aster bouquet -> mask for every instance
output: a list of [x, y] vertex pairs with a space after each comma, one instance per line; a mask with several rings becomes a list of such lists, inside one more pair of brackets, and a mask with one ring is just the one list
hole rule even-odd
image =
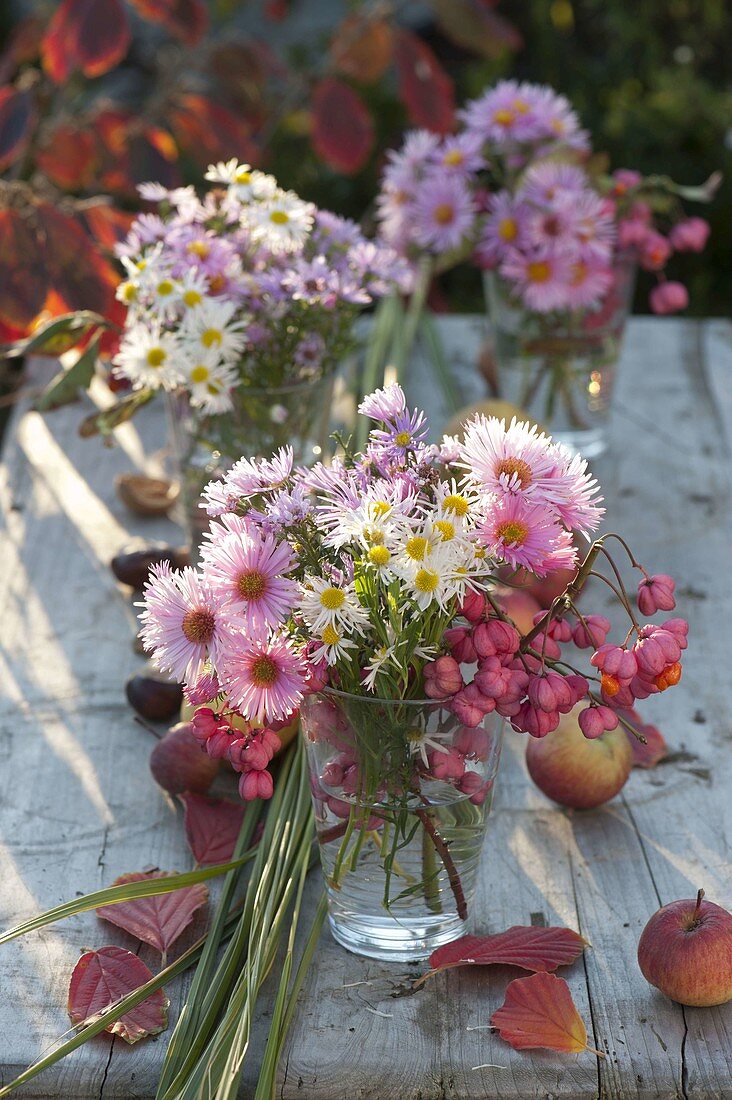
[[[478, 416], [468, 424], [463, 443], [446, 436], [440, 445], [428, 445], [424, 414], [408, 409], [396, 383], [367, 397], [358, 410], [373, 423], [363, 453], [345, 452], [330, 465], [294, 470], [290, 448], [267, 460], [243, 459], [206, 490], [202, 504], [212, 519], [198, 570], [155, 566], [143, 600], [142, 638], [158, 665], [186, 683], [197, 737], [210, 756], [227, 759], [239, 774], [243, 799], [270, 798], [274, 788], [268, 765], [279, 747], [279, 732], [298, 710], [308, 754], [315, 815], [334, 935], [353, 950], [390, 958], [413, 958], [460, 934], [468, 917], [505, 720], [517, 731], [543, 738], [572, 710], [587, 738], [624, 724], [635, 701], [678, 683], [687, 630], [682, 619], [642, 625], [638, 615], [674, 608], [672, 579], [647, 574], [619, 536], [606, 535], [593, 543], [579, 566], [573, 534], [595, 531], [602, 517], [597, 486], [582, 459], [527, 425]], [[498, 584], [525, 570], [542, 577], [570, 568], [574, 579], [523, 636], [500, 604]], [[577, 606], [589, 578], [604, 582], [623, 606], [631, 625], [619, 644], [607, 642], [610, 621]], [[641, 575], [635, 608], [607, 545], [618, 544]], [[591, 651], [589, 669], [578, 669], [568, 644]], [[598, 566], [610, 561], [612, 580]]]
[[663, 270], [674, 252], [702, 251], [710, 228], [702, 218], [685, 218], [680, 199], [710, 200], [718, 182], [715, 178], [701, 188], [682, 188], [665, 178], [623, 169], [609, 175], [598, 172], [587, 135], [567, 100], [546, 87], [504, 80], [464, 106], [460, 133], [441, 139], [422, 130], [409, 134], [400, 152], [390, 154], [378, 202], [382, 237], [417, 264], [429, 257], [438, 270], [471, 256], [484, 271], [503, 394], [516, 406], [534, 412], [567, 441], [591, 457], [603, 448], [602, 427], [633, 289], [636, 264], [658, 276], [649, 301], [655, 313], [673, 313], [689, 304], [685, 286], [665, 278]]
[[117, 253], [127, 273], [116, 294], [129, 307], [114, 370], [142, 395], [161, 388], [174, 396], [174, 418], [183, 473], [201, 466], [209, 472], [190, 487], [196, 499], [215, 466], [233, 460], [246, 448], [262, 457], [287, 442], [296, 448], [298, 460], [312, 460], [325, 434], [333, 371], [356, 344], [354, 321], [360, 312], [381, 296], [408, 285], [408, 268], [392, 249], [366, 240], [355, 224], [316, 207], [278, 186], [275, 178], [234, 160], [209, 167], [206, 178], [214, 186], [201, 198], [191, 186], [170, 191], [155, 183], [140, 186], [141, 198], [158, 204], [158, 212], [139, 215]]

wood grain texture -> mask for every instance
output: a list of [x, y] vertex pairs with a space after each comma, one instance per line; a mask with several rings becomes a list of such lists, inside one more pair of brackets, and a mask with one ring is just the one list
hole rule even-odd
[[[280, 1067], [280, 1100], [580, 1097], [624, 1100], [732, 1098], [732, 1005], [710, 1010], [680, 1009], [647, 985], [636, 965], [635, 950], [642, 927], [659, 904], [692, 894], [702, 884], [711, 899], [731, 907], [730, 670], [722, 656], [729, 646], [730, 478], [732, 447], [732, 326], [726, 322], [633, 321], [619, 374], [610, 457], [597, 463], [614, 527], [628, 535], [641, 561], [679, 577], [679, 613], [690, 619], [692, 636], [681, 687], [647, 703], [643, 712], [660, 726], [677, 755], [651, 772], [634, 772], [621, 798], [590, 814], [561, 811], [542, 796], [525, 775], [522, 738], [508, 734], [479, 887], [477, 927], [485, 932], [539, 920], [576, 927], [593, 944], [583, 960], [564, 971], [592, 1042], [608, 1057], [513, 1051], [486, 1027], [516, 969], [462, 968], [440, 975], [412, 995], [410, 983], [421, 967], [382, 964], [348, 955], [324, 932]], [[180, 823], [147, 774], [148, 737], [133, 723], [122, 695], [123, 681], [141, 663], [131, 650], [135, 615], [106, 568], [109, 558], [134, 534], [171, 540], [173, 528], [168, 522], [132, 521], [113, 493], [113, 475], [126, 468], [157, 470], [163, 418], [154, 406], [126, 429], [115, 449], [76, 438], [79, 405], [42, 418], [19, 409], [10, 428], [0, 475], [0, 606], [4, 611], [0, 656], [0, 926], [148, 865], [177, 870], [191, 866]], [[130, 938], [86, 914], [4, 947], [0, 964], [0, 1080], [7, 1081], [64, 1030], [67, 979], [80, 948], [114, 942], [138, 949]], [[166, 1035], [133, 1048], [107, 1037], [94, 1042], [19, 1094], [36, 1097], [153, 1097]], [[486, 330], [483, 319], [452, 317], [439, 322], [455, 370], [458, 405], [484, 397], [485, 387], [474, 366]], [[444, 416], [444, 399], [433, 377], [416, 361], [409, 377], [410, 396], [437, 424]], [[266, 1023], [266, 1002], [252, 1043], [255, 1055], [242, 1083], [242, 1096], [251, 1096]], [[170, 989], [174, 1019], [185, 982]], [[320, 883], [311, 875], [308, 904], [314, 905]], [[155, 969], [156, 954], [145, 947], [140, 955]]]

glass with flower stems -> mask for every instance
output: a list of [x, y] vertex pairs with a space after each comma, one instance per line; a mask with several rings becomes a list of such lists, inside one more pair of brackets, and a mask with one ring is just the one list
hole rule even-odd
[[575, 452], [594, 458], [603, 453], [607, 445], [606, 431], [616, 372], [632, 298], [636, 267], [634, 257], [627, 253], [617, 258], [612, 270], [612, 282], [601, 299], [590, 309], [559, 310], [543, 313], [528, 310], [512, 285], [495, 271], [485, 272], [485, 286], [500, 397], [538, 421], [544, 429]]
[[465, 933], [470, 921], [480, 859], [501, 751], [503, 721], [493, 713], [474, 728], [464, 727], [450, 710], [435, 700], [367, 698], [332, 690], [308, 696], [300, 707], [301, 725], [308, 753], [317, 834], [328, 897], [330, 924], [335, 940], [357, 953], [387, 960], [406, 961], [428, 956], [435, 948]]

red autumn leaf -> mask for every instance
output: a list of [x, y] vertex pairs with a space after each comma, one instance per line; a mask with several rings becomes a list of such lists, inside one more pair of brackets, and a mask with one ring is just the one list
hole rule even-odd
[[15, 25], [7, 37], [5, 48], [0, 57], [0, 84], [7, 82], [23, 63], [35, 61], [39, 53], [41, 40], [45, 31], [46, 22], [40, 14], [31, 14], [20, 19]]
[[[135, 954], [115, 946], [107, 946], [95, 951], [88, 951], [78, 960], [71, 977], [68, 998], [68, 1012], [72, 1022], [76, 1026], [146, 983], [153, 977], [151, 971]], [[131, 1044], [146, 1036], [160, 1033], [167, 1027], [169, 1000], [160, 988], [138, 1006], [107, 1026], [106, 1031], [120, 1036]]]
[[203, 865], [227, 862], [231, 859], [240, 830], [245, 810], [243, 803], [208, 797], [187, 791], [179, 797], [185, 807], [184, 822], [187, 841], [196, 861]]
[[96, 142], [92, 132], [62, 123], [49, 133], [43, 147], [37, 152], [36, 161], [39, 168], [59, 186], [67, 190], [83, 190], [92, 183], [98, 158]]
[[406, 107], [410, 120], [415, 124], [440, 134], [448, 133], [454, 125], [455, 102], [453, 82], [442, 67], [430, 47], [411, 31], [400, 27], [396, 39], [395, 56], [400, 96]]
[[41, 45], [43, 67], [50, 78], [57, 83], [63, 83], [72, 72], [79, 68], [86, 77], [95, 78], [113, 69], [127, 53], [131, 40], [131, 34], [127, 16], [122, 0], [62, 0], [51, 20]]
[[225, 160], [231, 157], [251, 162], [259, 154], [251, 139], [250, 128], [241, 117], [206, 96], [195, 94], [187, 94], [180, 97], [168, 114], [168, 121], [179, 144], [184, 148], [204, 167], [216, 160]]
[[[196, 884], [170, 893], [124, 901], [97, 908], [96, 912], [98, 916], [114, 924], [163, 953], [170, 947], [192, 921], [195, 913], [208, 899], [208, 891], [204, 884]], [[117, 878], [112, 885], [117, 885], [164, 877], [168, 872], [150, 872], [146, 873], [130, 873]]]
[[15, 161], [25, 148], [30, 137], [35, 121], [35, 108], [33, 94], [28, 90], [19, 90], [11, 86], [0, 88], [0, 172]]
[[115, 304], [114, 290], [119, 280], [115, 268], [94, 248], [94, 243], [76, 220], [47, 203], [40, 203], [35, 211], [45, 240], [44, 264], [55, 292], [66, 307], [62, 312], [87, 309], [107, 317]]
[[81, 214], [81, 219], [88, 229], [90, 236], [104, 248], [111, 251], [117, 243], [125, 239], [134, 220], [134, 215], [126, 211], [121, 210], [106, 202], [99, 202], [84, 208]]
[[206, 31], [208, 24], [208, 9], [203, 0], [131, 0], [132, 4], [145, 19], [163, 25], [167, 31], [191, 47], [198, 43]]
[[49, 285], [48, 274], [36, 236], [19, 211], [14, 209], [0, 210], [0, 319], [13, 328], [24, 329], [31, 323], [44, 305]]
[[430, 0], [430, 5], [435, 12], [439, 27], [450, 40], [461, 47], [490, 58], [498, 57], [506, 48], [515, 50], [522, 46], [522, 38], [517, 28], [497, 12], [490, 10], [490, 6], [483, 0]]
[[316, 152], [328, 165], [345, 174], [353, 174], [359, 171], [367, 159], [373, 144], [374, 134], [371, 116], [358, 93], [346, 83], [336, 78], [326, 78], [316, 86], [313, 96], [313, 144]]
[[634, 767], [652, 768], [668, 755], [668, 745], [663, 735], [656, 726], [644, 723], [640, 714], [634, 708], [621, 711], [621, 716], [629, 722], [646, 740], [646, 744], [641, 743], [636, 736], [626, 729], [626, 732], [632, 748]]
[[365, 19], [354, 12], [345, 18], [337, 29], [331, 44], [331, 56], [334, 68], [339, 72], [362, 83], [374, 83], [382, 77], [392, 58], [393, 50], [393, 35], [390, 23], [384, 19]]
[[579, 934], [568, 928], [552, 927], [514, 926], [502, 933], [484, 936], [468, 935], [435, 950], [430, 957], [430, 971], [420, 980], [446, 969], [464, 965], [511, 965], [536, 972], [555, 970], [558, 966], [569, 965], [580, 956], [587, 943]]
[[498, 1029], [500, 1037], [516, 1049], [544, 1048], [562, 1052], [576, 1053], [588, 1049], [586, 1028], [578, 1013], [565, 980], [548, 973], [536, 973], [528, 977], [514, 980], [508, 985], [503, 1006], [491, 1015], [491, 1025]]

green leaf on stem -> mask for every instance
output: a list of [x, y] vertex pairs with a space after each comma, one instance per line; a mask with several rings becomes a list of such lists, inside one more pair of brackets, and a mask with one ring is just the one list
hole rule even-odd
[[59, 373], [45, 389], [36, 402], [37, 411], [44, 412], [57, 408], [76, 400], [80, 389], [87, 390], [91, 384], [95, 371], [101, 337], [101, 333], [97, 333], [72, 367]]

